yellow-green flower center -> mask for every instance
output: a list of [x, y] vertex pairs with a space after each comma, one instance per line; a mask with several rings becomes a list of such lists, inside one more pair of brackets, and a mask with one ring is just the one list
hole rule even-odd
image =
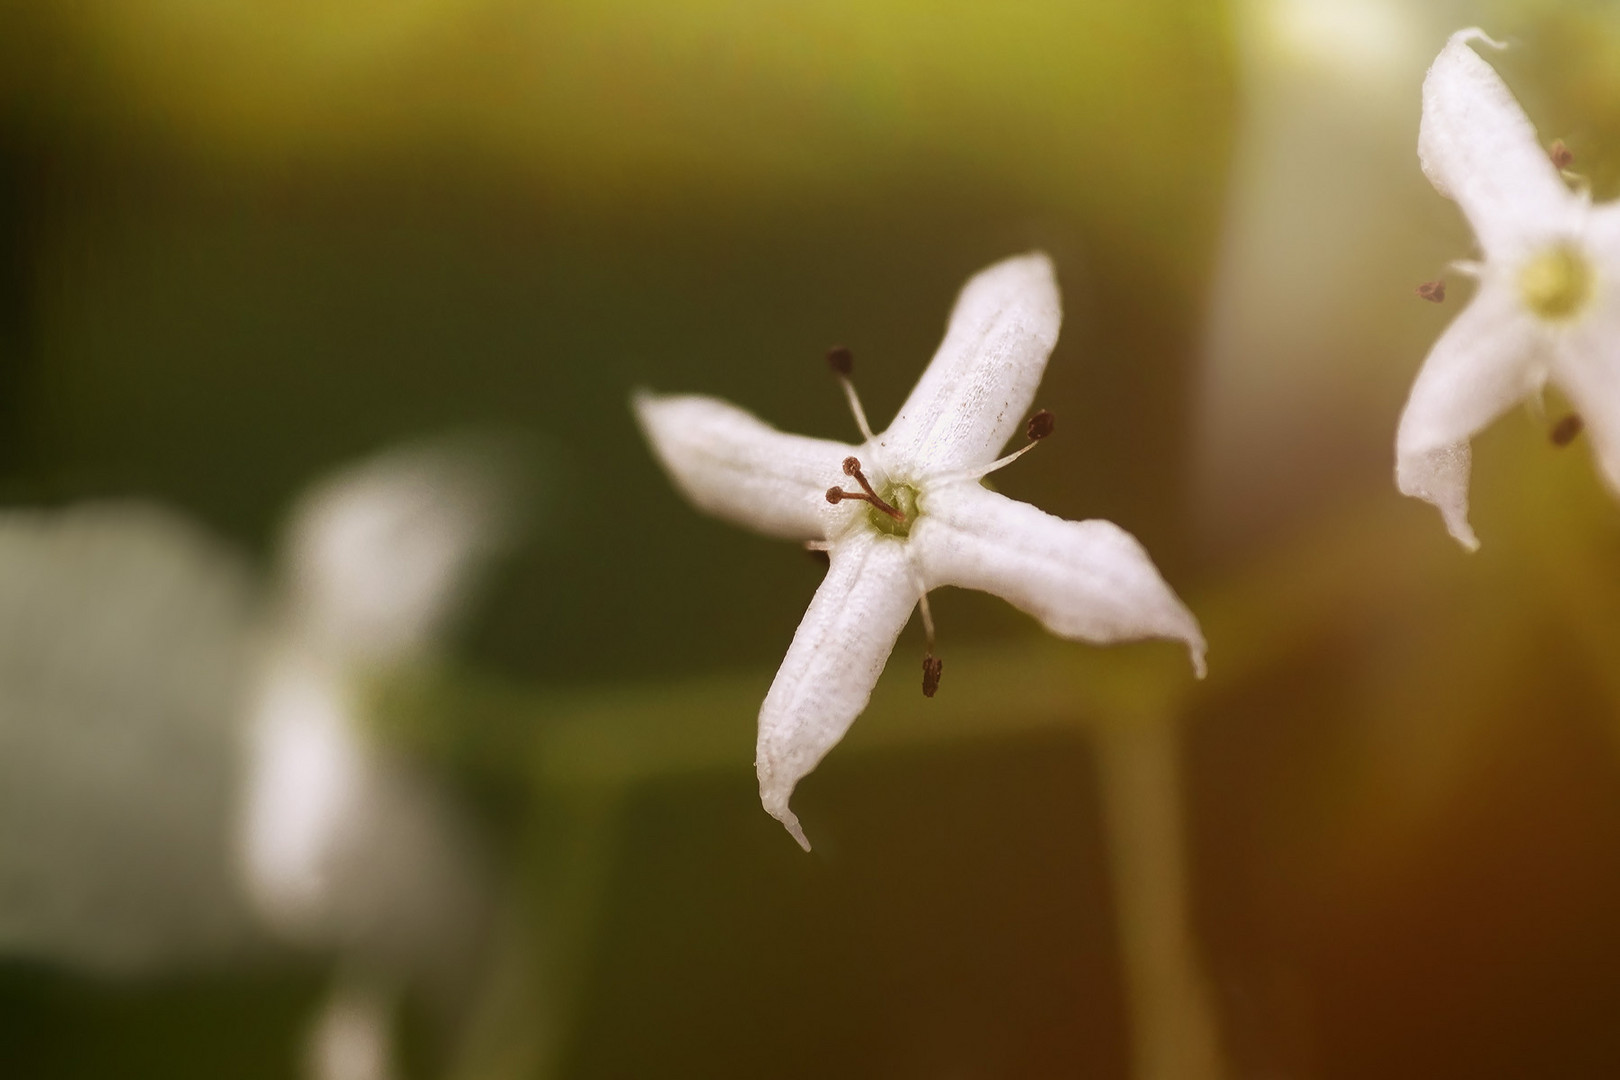
[[1592, 292], [1593, 276], [1589, 263], [1581, 252], [1569, 246], [1559, 245], [1541, 252], [1526, 263], [1520, 272], [1519, 285], [1524, 302], [1537, 315], [1550, 320], [1566, 319], [1575, 314], [1586, 304]]
[[874, 506], [867, 506], [866, 511], [867, 519], [873, 528], [884, 534], [902, 538], [907, 538], [917, 515], [917, 489], [909, 484], [889, 484], [878, 490], [879, 497], [904, 515], [905, 521], [898, 521]]

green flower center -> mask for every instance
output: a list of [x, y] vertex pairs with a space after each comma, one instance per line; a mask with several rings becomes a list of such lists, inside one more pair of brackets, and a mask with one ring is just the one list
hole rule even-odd
[[1569, 246], [1559, 245], [1542, 252], [1526, 263], [1520, 273], [1519, 282], [1522, 297], [1529, 308], [1544, 319], [1556, 320], [1568, 318], [1578, 312], [1587, 302], [1592, 292], [1593, 276], [1589, 263], [1579, 251]]
[[866, 513], [868, 523], [880, 533], [901, 538], [907, 538], [917, 516], [918, 489], [908, 484], [889, 484], [878, 491], [879, 497], [904, 515], [905, 521], [898, 521], [874, 506], [867, 506]]

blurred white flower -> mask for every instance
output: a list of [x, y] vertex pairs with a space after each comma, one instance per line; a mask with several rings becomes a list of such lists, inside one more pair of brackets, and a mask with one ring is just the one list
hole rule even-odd
[[497, 445], [441, 442], [384, 453], [316, 486], [294, 508], [271, 589], [263, 590], [238, 554], [173, 513], [136, 502], [0, 513], [0, 949], [125, 976], [242, 959], [279, 941], [332, 955], [365, 978], [340, 980], [313, 1033], [309, 1064], [317, 1080], [371, 1080], [389, 1075], [388, 1017], [403, 986], [422, 987], [454, 1020], [477, 964], [489, 886], [475, 834], [457, 802], [436, 778], [367, 737], [368, 685], [393, 667], [434, 658], [490, 558], [512, 536], [514, 488]]
[[364, 737], [364, 695], [369, 681], [392, 668], [430, 656], [463, 608], [477, 573], [509, 535], [502, 487], [486, 452], [432, 446], [391, 451], [340, 473], [309, 491], [294, 508], [284, 542], [277, 605], [260, 678], [249, 708], [249, 759], [241, 848], [247, 890], [267, 923], [284, 938], [308, 946], [352, 950], [393, 967], [441, 964], [467, 954], [478, 902], [473, 837], [430, 779]]
[[394, 1062], [389, 995], [376, 987], [356, 982], [340, 982], [329, 998], [324, 1009], [310, 1031], [305, 1064], [306, 1075], [321, 1080], [391, 1080], [398, 1075]]
[[[728, 403], [710, 397], [636, 394], [633, 405], [648, 441], [679, 488], [699, 507], [744, 527], [827, 551], [830, 565], [760, 710], [756, 765], [763, 804], [807, 851], [810, 845], [788, 803], [794, 787], [844, 735], [866, 704], [911, 611], [921, 605], [930, 650], [924, 661], [924, 694], [932, 694], [941, 676], [925, 594], [945, 584], [984, 590], [1003, 597], [1063, 637], [1102, 642], [1154, 636], [1185, 640], [1201, 675], [1205, 645], [1196, 621], [1167, 586], [1136, 539], [1108, 521], [1068, 522], [985, 489], [979, 480], [1029, 449], [996, 460], [996, 454], [1023, 422], [1058, 334], [1062, 311], [1050, 260], [1038, 252], [997, 263], [969, 280], [958, 299], [940, 348], [888, 430], [873, 434], [848, 379], [848, 351], [828, 356], [842, 379], [864, 441], [857, 445], [784, 434]], [[1048, 413], [1029, 421], [1030, 445], [1052, 429]]]
[[1437, 190], [1458, 203], [1474, 230], [1485, 259], [1466, 268], [1478, 278], [1478, 293], [1435, 343], [1411, 391], [1397, 434], [1397, 482], [1401, 492], [1430, 501], [1439, 509], [1452, 536], [1471, 550], [1479, 544], [1468, 522], [1469, 439], [1513, 404], [1538, 394], [1549, 379], [1567, 395], [1586, 422], [1602, 474], [1620, 492], [1620, 203], [1593, 206], [1586, 190], [1571, 190], [1507, 86], [1468, 44], [1477, 41], [1501, 48], [1477, 28], [1454, 33], [1431, 67], [1424, 84], [1418, 153], [1423, 170]]
[[366, 690], [374, 678], [406, 663], [430, 660], [463, 610], [484, 566], [512, 536], [511, 494], [494, 446], [431, 444], [383, 453], [316, 486], [296, 503], [286, 531], [276, 609], [248, 719], [248, 761], [240, 845], [244, 883], [258, 913], [277, 936], [306, 947], [336, 952], [369, 974], [365, 981], [340, 981], [313, 1031], [309, 1063], [313, 1080], [380, 1080], [392, 1074], [388, 1023], [397, 985], [412, 980], [435, 992], [452, 1013], [460, 1010], [479, 949], [488, 901], [488, 877], [471, 824], [432, 776], [366, 737]]
[[239, 956], [264, 942], [233, 875], [231, 821], [240, 775], [240, 722], [254, 649], [255, 584], [250, 569], [237, 553], [184, 518], [144, 503], [121, 501], [0, 513], [0, 952], [44, 958], [98, 973], [127, 977]]

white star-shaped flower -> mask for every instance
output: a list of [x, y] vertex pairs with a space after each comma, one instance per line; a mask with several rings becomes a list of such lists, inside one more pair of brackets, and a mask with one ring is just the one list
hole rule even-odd
[[636, 394], [633, 406], [649, 442], [678, 487], [701, 509], [745, 527], [828, 551], [829, 569], [792, 641], [760, 711], [756, 764], [763, 806], [808, 850], [809, 844], [788, 803], [793, 789], [843, 736], [864, 708], [911, 611], [921, 605], [930, 650], [924, 662], [924, 692], [932, 696], [940, 675], [926, 593], [950, 584], [1002, 596], [1062, 637], [1103, 642], [1154, 636], [1185, 641], [1201, 676], [1205, 644], [1196, 620], [1161, 578], [1143, 547], [1129, 534], [1107, 521], [1068, 522], [986, 489], [980, 478], [1015, 459], [1051, 430], [1050, 414], [1039, 413], [1029, 424], [1030, 445], [998, 461], [997, 453], [1022, 424], [1058, 334], [1062, 311], [1050, 260], [1038, 252], [997, 263], [970, 279], [957, 300], [942, 344], [890, 427], [874, 436], [848, 380], [848, 351], [835, 350], [828, 358], [840, 375], [864, 441], [856, 445], [781, 433], [743, 410], [712, 397]]
[[1418, 150], [1422, 169], [1438, 191], [1458, 203], [1476, 233], [1484, 262], [1459, 266], [1478, 277], [1478, 293], [1435, 343], [1411, 391], [1397, 434], [1397, 484], [1403, 493], [1427, 500], [1440, 509], [1451, 535], [1471, 550], [1479, 545], [1467, 519], [1471, 437], [1517, 401], [1536, 396], [1550, 379], [1584, 416], [1603, 475], [1620, 492], [1620, 203], [1593, 206], [1586, 190], [1572, 190], [1538, 139], [1534, 128], [1501, 78], [1468, 44], [1475, 41], [1502, 48], [1476, 28], [1453, 34], [1425, 77]]

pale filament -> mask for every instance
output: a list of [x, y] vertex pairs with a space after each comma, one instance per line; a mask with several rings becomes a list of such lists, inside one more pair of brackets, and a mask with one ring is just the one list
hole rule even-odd
[[835, 373], [843, 389], [850, 409], [860, 432], [864, 440], [869, 443], [874, 441], [875, 437], [856, 391], [850, 378], [840, 373]]
[[[1051, 415], [1043, 410], [1031, 418], [1026, 428], [1029, 441], [1025, 446], [986, 465], [949, 472], [930, 478], [930, 482], [939, 484], [979, 479], [1011, 464], [1027, 453], [1051, 433], [1052, 427]], [[1043, 425], [1038, 426], [1038, 421], [1044, 421]]]

